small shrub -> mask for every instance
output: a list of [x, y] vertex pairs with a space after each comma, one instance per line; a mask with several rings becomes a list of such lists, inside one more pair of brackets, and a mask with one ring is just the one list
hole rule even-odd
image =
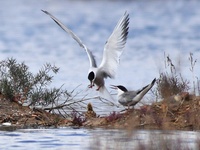
[[51, 82], [52, 82], [53, 77], [54, 76], [49, 74], [56, 74], [59, 70], [60, 69], [55, 66], [53, 66], [49, 64], [45, 64], [43, 68], [39, 70], [39, 72], [35, 75], [29, 71], [29, 70], [28, 66], [23, 63], [25, 62], [19, 63], [14, 59], [12, 58], [2, 61], [0, 61], [0, 91], [3, 96], [7, 99], [12, 101], [16, 101], [23, 104], [25, 102], [29, 101], [30, 105], [35, 106], [38, 102], [42, 102], [41, 105], [47, 105], [53, 103], [62, 96], [64, 96], [69, 95], [67, 91], [60, 88], [55, 88], [49, 89], [48, 87]]
[[115, 112], [110, 113], [110, 115], [106, 117], [106, 119], [109, 123], [110, 122], [114, 121], [122, 117], [122, 115], [121, 114], [114, 111]]
[[71, 115], [72, 117], [72, 121], [73, 125], [75, 125], [82, 126], [83, 124], [86, 120], [86, 118], [85, 118], [80, 114], [76, 111], [72, 111]]
[[157, 83], [158, 85], [158, 90], [159, 94], [162, 98], [166, 98], [179, 93], [183, 92], [189, 88], [188, 83], [190, 83], [186, 80], [184, 80], [180, 77], [182, 76], [171, 76], [167, 74], [169, 73], [162, 73], [161, 72], [160, 77]]
[[162, 98], [166, 98], [179, 93], [187, 91], [189, 88], [189, 81], [183, 78], [181, 74], [182, 73], [177, 73], [177, 71], [176, 67], [172, 62], [168, 54], [167, 58], [165, 55], [166, 62], [165, 60], [166, 64], [165, 65], [166, 69], [170, 69], [170, 70], [169, 74], [168, 71], [162, 72], [160, 73], [160, 77], [158, 81], [157, 79], [157, 86], [158, 96], [160, 96]]

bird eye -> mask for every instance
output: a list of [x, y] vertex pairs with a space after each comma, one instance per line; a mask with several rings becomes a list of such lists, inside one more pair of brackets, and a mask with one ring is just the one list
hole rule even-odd
[[93, 71], [88, 74], [88, 78], [90, 81], [94, 80], [95, 76], [94, 72]]

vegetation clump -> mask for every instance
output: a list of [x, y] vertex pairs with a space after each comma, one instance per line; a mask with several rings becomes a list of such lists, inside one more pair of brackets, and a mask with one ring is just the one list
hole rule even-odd
[[57, 98], [59, 98], [64, 95], [69, 95], [67, 91], [66, 90], [64, 91], [60, 89], [62, 88], [55, 88], [49, 89], [48, 87], [49, 85], [52, 81], [53, 77], [50, 73], [54, 74], [58, 73], [59, 69], [55, 66], [53, 66], [50, 64], [45, 64], [43, 68], [40, 69], [38, 73], [34, 75], [34, 74], [30, 72], [28, 67], [24, 62], [20, 63], [17, 63], [16, 59], [11, 58], [0, 62], [0, 91], [2, 95], [3, 95], [5, 99], [18, 102], [22, 104], [26, 102], [29, 102], [29, 106], [34, 106], [39, 103], [42, 105], [49, 105], [50, 103], [54, 103]]
[[[200, 97], [196, 96], [193, 94], [189, 94], [189, 81], [183, 78], [178, 67], [174, 65], [168, 54], [165, 58], [165, 65], [168, 70], [160, 73], [160, 77], [157, 82], [156, 95], [161, 99], [149, 105], [145, 104], [139, 108], [135, 108], [124, 113], [120, 112], [112, 112], [106, 116], [99, 116], [92, 107], [92, 104], [88, 103], [88, 109], [86, 109], [87, 103], [84, 102], [90, 99], [84, 97], [76, 100], [76, 96], [80, 93], [74, 94], [75, 89], [70, 92], [62, 89], [62, 85], [60, 88], [49, 88], [55, 74], [57, 74], [60, 69], [47, 63], [35, 74], [31, 73], [28, 67], [23, 63], [19, 63], [14, 59], [9, 59], [0, 62], [0, 99], [1, 103], [0, 116], [0, 123], [9, 122], [16, 125], [18, 124], [22, 126], [36, 126], [40, 125], [45, 126], [56, 126], [61, 125], [66, 126], [103, 127], [122, 128], [133, 129], [137, 128], [142, 129], [161, 129], [168, 130], [172, 129], [185, 130], [196, 130], [200, 129], [199, 119], [200, 105]], [[196, 61], [191, 53], [190, 56], [191, 66], [190, 70], [193, 74], [194, 78], [192, 79], [197, 79], [194, 74], [194, 68]], [[199, 80], [193, 81], [193, 85], [195, 85], [194, 91], [198, 94]], [[85, 109], [85, 112], [78, 111], [80, 107]], [[37, 105], [42, 106], [42, 108], [37, 106]]]
[[165, 69], [171, 71], [168, 71], [160, 72], [160, 76], [158, 81], [157, 79], [157, 93], [160, 98], [167, 98], [169, 97], [189, 90], [189, 82], [188, 80], [183, 78], [181, 73], [178, 71], [178, 67], [181, 67], [174, 65], [174, 64], [170, 58], [168, 54], [168, 56], [164, 55], [165, 59]]

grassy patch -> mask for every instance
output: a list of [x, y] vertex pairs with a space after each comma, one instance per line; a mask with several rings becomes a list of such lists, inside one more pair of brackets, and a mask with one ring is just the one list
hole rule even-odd
[[157, 79], [157, 87], [156, 92], [158, 97], [161, 98], [167, 98], [174, 95], [179, 94], [179, 93], [188, 91], [190, 87], [189, 86], [189, 80], [183, 78], [181, 72], [179, 71], [180, 69], [180, 63], [179, 63], [176, 65], [175, 65], [168, 54], [167, 57], [164, 53], [165, 69], [167, 71], [160, 72], [160, 76], [158, 81]]

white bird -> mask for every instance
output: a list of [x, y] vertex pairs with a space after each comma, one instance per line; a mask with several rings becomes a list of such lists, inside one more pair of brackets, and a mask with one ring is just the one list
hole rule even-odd
[[113, 100], [112, 96], [110, 94], [106, 88], [105, 85], [104, 79], [108, 77], [110, 78], [114, 78], [116, 74], [117, 69], [119, 62], [119, 60], [126, 42], [128, 34], [129, 16], [130, 15], [125, 12], [124, 14], [118, 22], [112, 33], [105, 44], [103, 54], [103, 58], [98, 68], [93, 54], [92, 53], [73, 32], [55, 17], [48, 12], [43, 10], [42, 11], [48, 15], [65, 31], [83, 48], [84, 48], [87, 54], [89, 59], [90, 65], [88, 76], [88, 78], [90, 82], [89, 88], [91, 88], [95, 85], [97, 86], [97, 90], [105, 96], [105, 97]]
[[131, 106], [133, 106], [137, 104], [143, 97], [152, 87], [154, 84], [156, 80], [156, 78], [151, 82], [152, 83], [148, 85], [139, 90], [135, 91], [128, 91], [124, 86], [120, 85], [116, 86], [117, 85], [112, 85], [112, 87], [110, 88], [116, 89], [118, 91], [117, 98], [119, 103], [124, 106], [128, 106], [128, 108]]

